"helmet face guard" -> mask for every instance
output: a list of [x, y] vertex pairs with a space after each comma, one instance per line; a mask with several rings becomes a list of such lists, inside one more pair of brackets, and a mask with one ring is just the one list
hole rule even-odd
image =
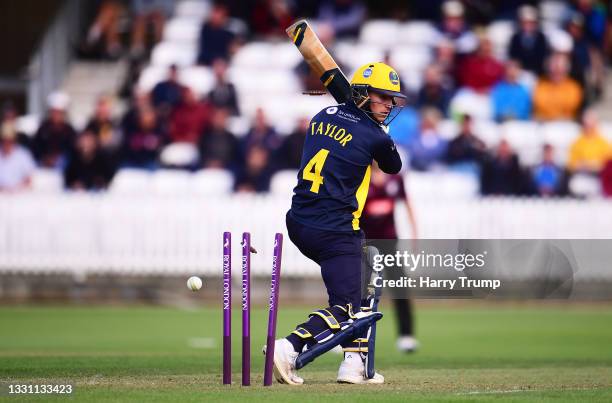
[[[386, 90], [380, 90], [376, 88], [372, 88], [367, 85], [351, 85], [351, 98], [357, 107], [363, 111], [368, 117], [378, 125], [387, 126], [395, 119], [403, 107], [405, 106], [406, 96], [403, 94]], [[383, 122], [379, 121], [373, 116], [374, 114], [371, 109], [371, 103], [380, 103], [371, 99], [370, 92], [386, 95], [392, 97], [391, 109]]]

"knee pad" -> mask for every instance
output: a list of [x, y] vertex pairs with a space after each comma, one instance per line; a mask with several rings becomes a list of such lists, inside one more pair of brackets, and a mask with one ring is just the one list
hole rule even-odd
[[[343, 352], [358, 352], [364, 354], [368, 352], [369, 338], [369, 331], [367, 331], [361, 335], [345, 346], [343, 346]], [[362, 301], [361, 312], [372, 312], [374, 303], [374, 298], [368, 298]]]
[[309, 321], [297, 327], [292, 333], [303, 339], [308, 346], [328, 340], [334, 334], [343, 328], [348, 324], [347, 320], [356, 318], [353, 312], [352, 303], [344, 306], [336, 305], [323, 309], [316, 310], [309, 314]]

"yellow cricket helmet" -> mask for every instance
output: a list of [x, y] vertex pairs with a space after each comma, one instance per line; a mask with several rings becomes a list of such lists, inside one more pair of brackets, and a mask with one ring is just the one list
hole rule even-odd
[[366, 64], [360, 67], [354, 74], [351, 81], [351, 85], [353, 88], [358, 87], [365, 87], [379, 93], [400, 98], [406, 98], [406, 96], [400, 92], [400, 80], [396, 71], [390, 66], [381, 62], [375, 62]]

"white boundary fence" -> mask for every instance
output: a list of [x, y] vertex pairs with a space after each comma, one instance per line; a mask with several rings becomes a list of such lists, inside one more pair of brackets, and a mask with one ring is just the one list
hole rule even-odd
[[[169, 196], [92, 194], [32, 194], [4, 195], [0, 196], [0, 272], [67, 273], [82, 275], [93, 273], [114, 273], [144, 275], [157, 274], [180, 275], [192, 273], [215, 276], [220, 273], [222, 231], [233, 231], [233, 255], [235, 271], [240, 267], [240, 240], [242, 231], [251, 231], [254, 246], [261, 252], [252, 258], [254, 275], [267, 275], [270, 269], [274, 232], [281, 231], [287, 238], [284, 220], [291, 197], [267, 195], [190, 196], [186, 197]], [[573, 239], [610, 238], [612, 234], [612, 202], [601, 200], [590, 201], [500, 198], [456, 201], [414, 200], [421, 238], [569, 238]], [[283, 275], [288, 276], [318, 276], [318, 267], [303, 257], [286, 237], [283, 258]], [[580, 274], [583, 279], [612, 279], [612, 268], [605, 264]], [[397, 210], [397, 218], [400, 223], [400, 237], [408, 237], [410, 233], [403, 207]]]

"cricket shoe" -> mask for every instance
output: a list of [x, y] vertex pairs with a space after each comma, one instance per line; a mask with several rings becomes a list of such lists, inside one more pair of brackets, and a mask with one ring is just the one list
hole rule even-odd
[[399, 351], [407, 353], [411, 353], [415, 351], [419, 348], [419, 343], [414, 337], [410, 336], [402, 336], [398, 338], [397, 343], [397, 347]]
[[384, 384], [384, 378], [380, 373], [375, 373], [374, 378], [368, 379], [365, 375], [365, 365], [360, 356], [359, 353], [346, 353], [345, 358], [340, 365], [337, 378], [337, 383], [358, 384]]
[[[276, 380], [281, 383], [292, 385], [299, 385], [303, 384], [304, 380], [296, 374], [295, 361], [298, 355], [294, 350], [293, 346], [286, 338], [275, 340], [274, 357], [273, 361], [274, 365], [273, 369]], [[266, 346], [264, 345], [263, 350], [263, 354], [266, 354]]]

